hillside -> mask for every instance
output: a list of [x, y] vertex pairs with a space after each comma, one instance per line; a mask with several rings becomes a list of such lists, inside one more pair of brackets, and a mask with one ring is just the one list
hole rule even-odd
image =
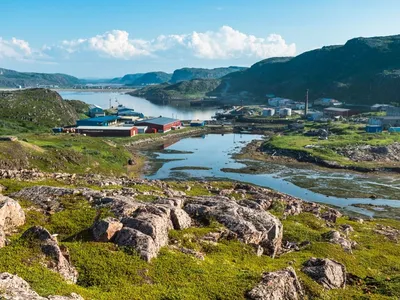
[[222, 77], [233, 72], [241, 71], [247, 69], [243, 67], [230, 66], [232, 67], [220, 68], [209, 69], [199, 68], [184, 68], [176, 70], [174, 72], [171, 79], [171, 83], [176, 83], [182, 81], [186, 81], [194, 79], [217, 79]]
[[367, 105], [377, 103], [400, 102], [400, 42], [400, 35], [383, 37], [363, 38], [356, 38], [348, 41], [345, 45], [325, 47], [304, 53], [294, 58], [272, 58], [257, 63], [245, 71], [232, 73], [224, 77], [223, 82], [217, 90], [220, 94], [235, 95], [245, 91], [254, 99], [262, 99], [267, 93], [300, 100], [304, 99], [306, 89], [310, 90], [311, 99], [322, 97], [332, 97], [348, 103]]
[[149, 100], [157, 100], [155, 101], [165, 100], [180, 99], [178, 100], [187, 99], [197, 99], [201, 98], [205, 96], [219, 86], [221, 81], [217, 79], [196, 79], [188, 81], [184, 81], [174, 84], [170, 84], [166, 83], [158, 85], [145, 87], [143, 88], [129, 93], [130, 95], [145, 98]]
[[79, 79], [70, 75], [62, 74], [33, 73], [21, 72], [0, 68], [0, 87], [6, 87], [15, 88], [19, 86], [26, 87], [35, 87], [43, 85], [47, 86], [52, 85], [56, 85], [60, 87], [66, 87], [81, 83]]
[[150, 72], [144, 74], [133, 80], [129, 82], [129, 81], [124, 83], [125, 85], [134, 86], [142, 86], [154, 84], [158, 84], [168, 82], [171, 78], [172, 75], [164, 72]]
[[20, 126], [26, 129], [37, 130], [54, 127], [55, 126], [74, 124], [78, 118], [78, 114], [74, 108], [68, 103], [56, 92], [46, 89], [27, 89], [29, 90], [7, 91], [0, 91], [0, 132], [4, 131], [4, 129], [10, 129], [10, 124], [16, 125], [16, 129]]

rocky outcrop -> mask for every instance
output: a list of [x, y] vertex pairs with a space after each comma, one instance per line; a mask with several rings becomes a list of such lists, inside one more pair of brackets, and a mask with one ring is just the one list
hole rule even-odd
[[38, 226], [34, 226], [24, 232], [21, 238], [25, 239], [34, 245], [38, 245], [45, 256], [49, 258], [47, 266], [50, 269], [57, 272], [69, 282], [76, 283], [78, 277], [78, 273], [76, 269], [72, 266], [67, 258], [67, 249], [61, 249], [55, 237], [50, 234], [45, 228]]
[[312, 278], [314, 280], [320, 284], [326, 289], [345, 288], [346, 282], [346, 269], [344, 265], [340, 263], [333, 260], [327, 259], [312, 258], [307, 261], [302, 269], [302, 271]]
[[397, 229], [389, 226], [385, 226], [380, 224], [377, 224], [376, 228], [374, 231], [375, 233], [380, 234], [384, 236], [390, 240], [394, 242], [399, 242], [400, 240], [400, 230]]
[[190, 217], [183, 209], [179, 208], [175, 208], [171, 209], [171, 219], [174, 229], [178, 230], [182, 230], [191, 227], [191, 225], [192, 221]]
[[23, 210], [17, 201], [5, 196], [0, 195], [0, 228], [5, 232], [9, 231], [15, 228], [24, 224], [25, 222], [25, 215]]
[[247, 244], [262, 246], [264, 254], [274, 257], [280, 250], [282, 241], [283, 227], [279, 219], [264, 210], [254, 209], [248, 207], [242, 206], [235, 201], [225, 197], [199, 197], [192, 200], [185, 205], [184, 210], [191, 216], [200, 220], [208, 219], [214, 219], [235, 233], [241, 241]]
[[279, 299], [290, 300], [299, 300], [304, 299], [304, 293], [302, 288], [298, 280], [295, 272], [293, 268], [290, 267], [283, 270], [272, 272], [264, 273], [261, 281], [257, 286], [247, 293], [247, 298], [251, 300], [275, 300]]
[[9, 273], [0, 273], [0, 299], [13, 300], [84, 300], [82, 297], [74, 293], [69, 296], [50, 296], [46, 298], [39, 296], [36, 292], [32, 290], [29, 284], [24, 280], [16, 275], [13, 275]]
[[354, 249], [357, 245], [357, 243], [348, 239], [347, 238], [342, 236], [338, 231], [333, 230], [323, 234], [322, 237], [326, 240], [332, 243], [340, 245], [344, 250], [349, 252], [351, 253], [353, 248]]
[[97, 221], [94, 225], [93, 224], [92, 231], [93, 239], [98, 242], [108, 242], [112, 240], [115, 236], [117, 232], [121, 230], [123, 226], [123, 224], [116, 219], [110, 217], [105, 219]]
[[117, 233], [115, 239], [115, 243], [120, 246], [124, 246], [131, 247], [136, 250], [141, 258], [149, 262], [150, 261], [157, 256], [159, 250], [154, 241], [152, 237], [137, 230], [129, 227], [125, 227]]

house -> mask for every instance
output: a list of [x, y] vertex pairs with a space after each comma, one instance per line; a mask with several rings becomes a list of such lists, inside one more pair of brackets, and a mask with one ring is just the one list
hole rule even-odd
[[339, 108], [334, 107], [324, 108], [324, 115], [330, 117], [337, 117], [335, 116], [348, 117], [356, 114], [358, 113], [349, 109]]
[[116, 125], [119, 119], [119, 117], [117, 116], [104, 116], [100, 117], [97, 117], [79, 120], [77, 122], [77, 126], [109, 126]]
[[205, 125], [205, 121], [203, 120], [193, 120], [190, 122], [190, 126], [193, 127], [204, 127]]
[[334, 106], [339, 106], [343, 104], [337, 100], [336, 100], [332, 98], [320, 98], [314, 101], [314, 105], [325, 106], [325, 107]]
[[138, 132], [137, 128], [133, 126], [129, 127], [104, 126], [79, 126], [76, 128], [76, 132], [80, 134], [84, 134], [88, 136], [99, 137], [130, 137], [134, 136], [139, 133]]
[[88, 114], [90, 118], [105, 116], [105, 112], [104, 111], [101, 107], [94, 105], [90, 105], [89, 108]]
[[154, 132], [158, 132], [161, 133], [170, 131], [173, 127], [177, 127], [181, 126], [181, 122], [180, 120], [166, 117], [159, 117], [157, 118], [149, 119], [136, 122], [135, 125], [138, 126], [147, 126], [148, 128], [147, 132], [150, 133]]

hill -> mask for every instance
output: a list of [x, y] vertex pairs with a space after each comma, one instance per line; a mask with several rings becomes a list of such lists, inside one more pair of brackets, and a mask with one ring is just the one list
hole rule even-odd
[[56, 92], [46, 89], [26, 89], [28, 90], [8, 91], [0, 91], [0, 133], [7, 130], [24, 131], [47, 129], [57, 126], [74, 124], [78, 117], [77, 111]]
[[170, 84], [166, 83], [158, 85], [145, 87], [141, 89], [129, 93], [130, 95], [139, 97], [143, 97], [149, 100], [159, 101], [176, 99], [180, 100], [187, 99], [199, 99], [205, 96], [210, 92], [217, 88], [221, 82], [219, 79], [193, 79], [195, 80], [186, 81], [178, 82], [180, 83]]
[[233, 72], [241, 71], [247, 69], [243, 67], [230, 66], [232, 67], [220, 68], [209, 69], [197, 68], [184, 68], [176, 70], [174, 72], [171, 79], [171, 83], [176, 83], [182, 81], [186, 81], [194, 79], [217, 79], [222, 77]]
[[267, 93], [300, 100], [304, 99], [306, 89], [310, 90], [311, 99], [322, 97], [332, 97], [348, 103], [366, 105], [377, 103], [400, 102], [400, 59], [400, 35], [393, 36], [366, 38], [356, 38], [348, 41], [344, 46], [329, 46], [307, 52], [292, 58], [275, 58], [264, 60], [255, 64], [250, 68], [246, 70], [229, 74], [223, 78], [223, 82], [216, 92], [226, 96], [247, 92], [250, 99], [263, 99]]
[[133, 86], [142, 86], [154, 84], [158, 84], [168, 82], [171, 78], [172, 75], [164, 72], [150, 72], [149, 73], [141, 74], [143, 75], [138, 77], [131, 82], [127, 82], [123, 83], [126, 85]]
[[78, 78], [69, 75], [56, 73], [56, 74], [39, 73], [17, 72], [17, 71], [0, 68], [0, 87], [9, 87], [14, 88], [19, 86], [24, 87], [31, 87], [56, 85], [60, 87], [66, 87], [81, 83]]

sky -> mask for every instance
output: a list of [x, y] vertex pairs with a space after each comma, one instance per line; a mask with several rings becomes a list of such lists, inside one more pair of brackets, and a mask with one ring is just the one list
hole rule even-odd
[[278, 56], [294, 56], [323, 46], [343, 44], [351, 38], [400, 34], [400, 0], [216, 0], [111, 0], [0, 0], [0, 67], [20, 71], [56, 73], [65, 73], [82, 78], [112, 78], [128, 74], [155, 71], [171, 72], [181, 67], [197, 67], [210, 68], [228, 66], [249, 66], [263, 59]]

